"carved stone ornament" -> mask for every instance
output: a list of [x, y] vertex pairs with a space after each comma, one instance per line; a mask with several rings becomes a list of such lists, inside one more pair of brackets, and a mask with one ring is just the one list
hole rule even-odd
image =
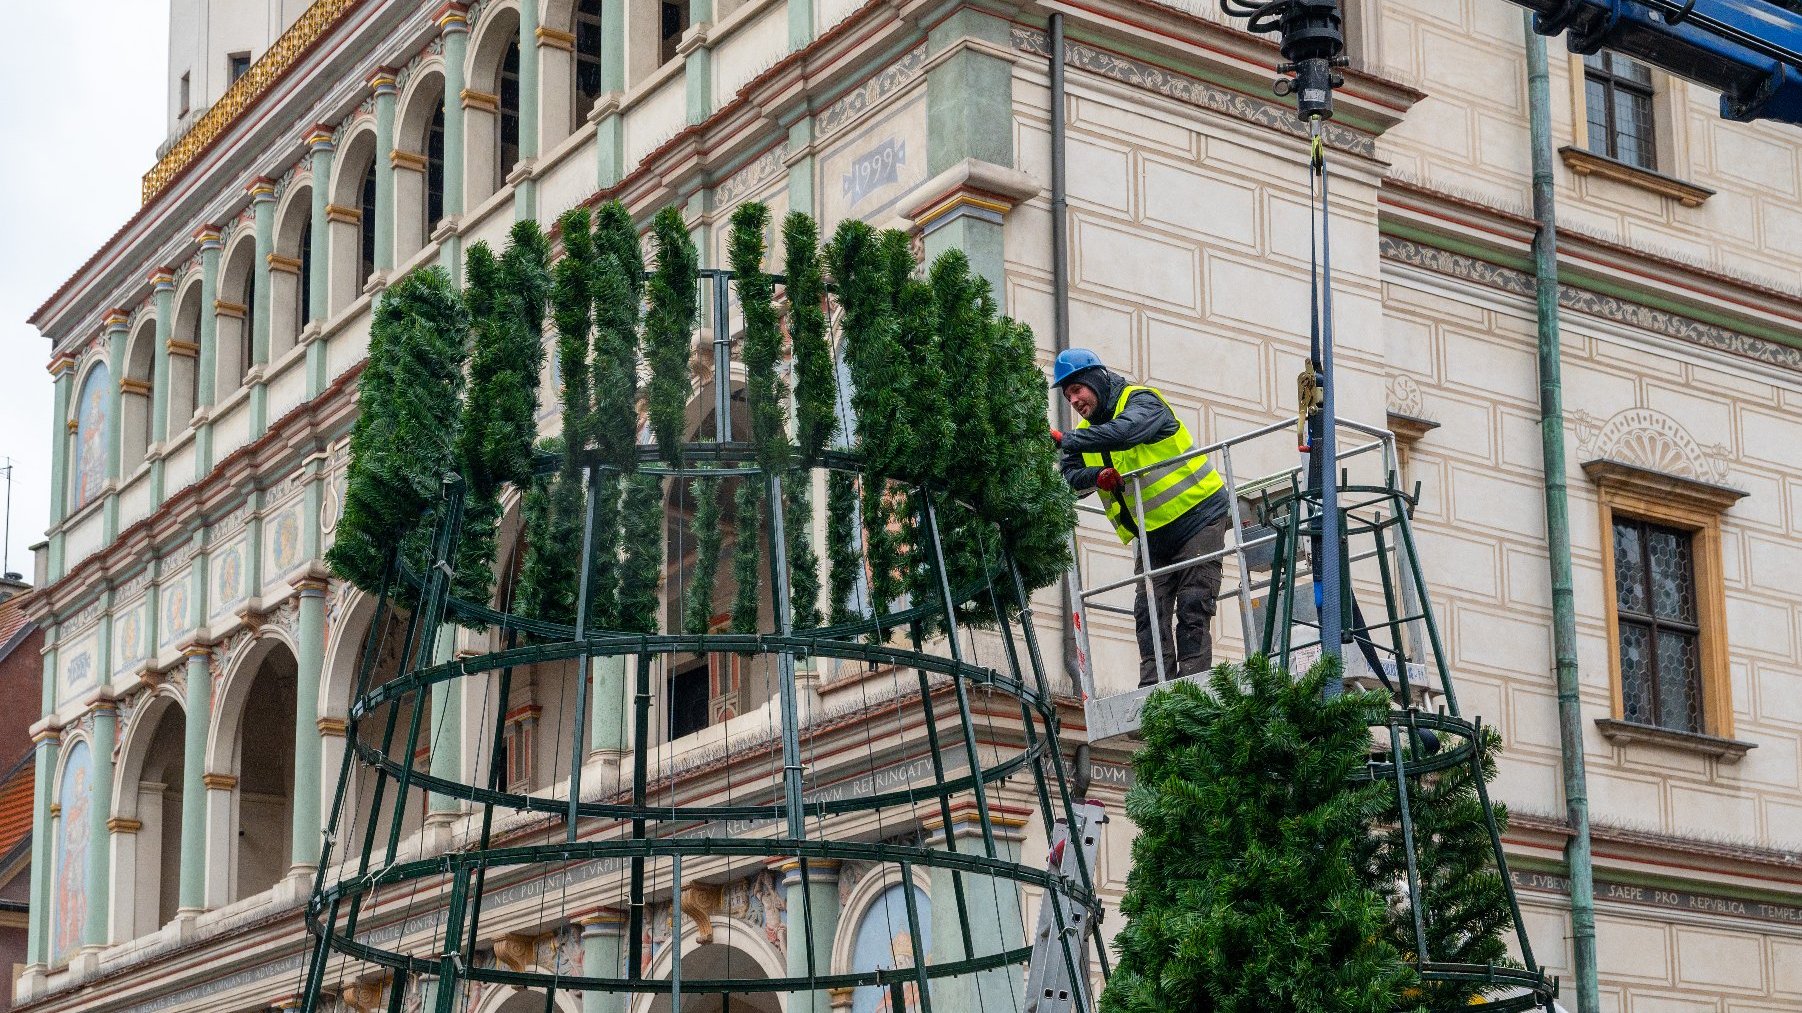
[[718, 886], [698, 884], [683, 887], [680, 906], [682, 912], [695, 922], [697, 928], [696, 941], [701, 944], [710, 944], [713, 940], [712, 916], [720, 911], [722, 893]]

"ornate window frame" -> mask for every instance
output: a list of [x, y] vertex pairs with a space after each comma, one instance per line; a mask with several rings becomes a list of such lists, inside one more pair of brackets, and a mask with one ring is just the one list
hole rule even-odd
[[[1584, 461], [1581, 467], [1597, 487], [1605, 594], [1603, 598], [1609, 662], [1611, 716], [1595, 721], [1602, 734], [1617, 743], [1642, 742], [1711, 755], [1725, 763], [1737, 763], [1755, 744], [1734, 739], [1733, 706], [1725, 606], [1725, 589], [1720, 516], [1747, 492], [1608, 459]], [[1694, 733], [1624, 721], [1617, 604], [1612, 590], [1614, 569], [1613, 527], [1616, 514], [1683, 530], [1691, 534], [1700, 646], [1703, 733]]]

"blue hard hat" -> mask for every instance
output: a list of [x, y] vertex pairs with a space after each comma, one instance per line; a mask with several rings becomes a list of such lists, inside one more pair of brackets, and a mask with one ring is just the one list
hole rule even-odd
[[1087, 369], [1100, 367], [1104, 364], [1096, 353], [1086, 348], [1072, 348], [1058, 353], [1054, 362], [1052, 387], [1061, 387], [1077, 374]]

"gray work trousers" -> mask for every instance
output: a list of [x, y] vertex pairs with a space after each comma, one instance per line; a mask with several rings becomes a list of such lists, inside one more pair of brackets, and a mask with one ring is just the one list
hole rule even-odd
[[[1211, 624], [1217, 609], [1217, 600], [1222, 578], [1223, 558], [1218, 558], [1151, 578], [1156, 600], [1157, 623], [1166, 679], [1206, 671], [1212, 664]], [[1160, 680], [1145, 585], [1142, 581], [1136, 584], [1134, 610], [1141, 661], [1140, 687], [1155, 685]], [[1222, 550], [1230, 518], [1225, 516], [1205, 527], [1183, 545], [1176, 557], [1164, 563], [1154, 562], [1154, 569]], [[1144, 556], [1135, 551], [1135, 573], [1144, 573]]]

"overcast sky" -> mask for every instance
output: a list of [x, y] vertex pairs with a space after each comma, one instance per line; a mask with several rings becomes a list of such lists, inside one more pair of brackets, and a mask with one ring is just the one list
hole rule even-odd
[[49, 345], [25, 319], [137, 209], [140, 178], [151, 165], [165, 129], [164, 104], [168, 6], [165, 0], [86, 0], [75, 2], [7, 4], [10, 43], [0, 66], [0, 93], [10, 98], [0, 109], [0, 135], [8, 139], [8, 156], [0, 159], [0, 394], [0, 457], [14, 461], [8, 567], [32, 579], [29, 546], [43, 539], [49, 504], [53, 386], [47, 372]]

